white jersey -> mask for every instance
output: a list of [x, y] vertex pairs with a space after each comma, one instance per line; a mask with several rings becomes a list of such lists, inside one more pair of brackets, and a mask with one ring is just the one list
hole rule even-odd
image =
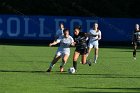
[[99, 44], [98, 40], [102, 39], [101, 38], [101, 33], [100, 29], [97, 33], [95, 30], [91, 29], [89, 32], [90, 38], [89, 36], [89, 40], [88, 47], [90, 48], [94, 48], [92, 47], [97, 48], [98, 48]]
[[70, 46], [74, 41], [72, 37], [70, 36], [66, 38], [65, 39], [64, 35], [63, 35], [59, 37], [56, 42], [60, 43], [60, 47], [63, 48], [69, 48]]
[[[97, 33], [96, 30], [91, 29], [89, 32], [89, 33], [91, 36], [89, 38], [90, 41], [99, 41], [97, 40], [101, 39], [101, 33], [100, 29]], [[92, 36], [93, 35], [95, 36]]]
[[62, 55], [66, 54], [70, 55], [70, 46], [74, 41], [74, 39], [70, 36], [66, 38], [65, 39], [64, 35], [63, 35], [59, 37], [56, 42], [60, 43], [60, 45], [58, 49], [56, 54], [61, 54]]

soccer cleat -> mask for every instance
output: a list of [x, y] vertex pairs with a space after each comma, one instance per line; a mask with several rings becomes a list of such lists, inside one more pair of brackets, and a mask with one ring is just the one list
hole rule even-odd
[[45, 72], [51, 72], [51, 70], [49, 69]]
[[91, 66], [93, 64], [89, 61], [88, 65]]
[[62, 67], [60, 67], [60, 72], [63, 72], [64, 70], [64, 68]]
[[89, 60], [87, 60], [86, 62], [90, 67], [92, 64], [93, 63]]

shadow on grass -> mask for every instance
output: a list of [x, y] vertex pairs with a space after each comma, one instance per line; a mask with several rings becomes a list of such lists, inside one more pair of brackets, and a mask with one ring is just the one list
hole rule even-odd
[[72, 88], [85, 89], [105, 89], [103, 90], [108, 89], [112, 89], [121, 90], [119, 89], [126, 90], [140, 90], [140, 88], [121, 88], [117, 87], [109, 88], [97, 88], [85, 87], [70, 87], [68, 88]]
[[[71, 74], [67, 73], [67, 71], [62, 72], [58, 71], [54, 71], [48, 73], [52, 73], [59, 75], [58, 74], [62, 75], [66, 75], [79, 76], [90, 76], [94, 78], [140, 78], [140, 75], [128, 75], [114, 74], [77, 74], [79, 73]], [[6, 73], [15, 72], [19, 73], [17, 72], [22, 73], [47, 73], [49, 72], [43, 71], [25, 71], [21, 70], [23, 71], [19, 70], [0, 70], [0, 72], [8, 72]]]
[[6, 73], [10, 72], [8, 73], [12, 72], [16, 72], [19, 73], [17, 72], [22, 73], [54, 73], [59, 74], [60, 73], [61, 74], [65, 74], [63, 73], [68, 74], [66, 72], [68, 71], [65, 71], [62, 73], [59, 71], [53, 71], [49, 72], [43, 71], [29, 71], [17, 70], [0, 70], [0, 72], [8, 72]]
[[123, 75], [119, 74], [82, 74], [76, 73], [72, 74], [66, 73], [66, 70], [65, 73], [56, 73], [58, 74], [65, 75], [78, 76], [84, 76], [82, 77], [87, 76], [89, 76], [95, 78], [138, 78], [139, 80], [140, 76], [140, 75], [125, 75], [121, 74]]
[[70, 92], [73, 93], [140, 93], [140, 92], [101, 92], [89, 91], [83, 91], [81, 92]]
[[100, 92], [88, 91], [83, 91], [81, 92], [70, 92], [73, 93], [140, 93], [140, 92]]
[[16, 70], [0, 70], [0, 72], [15, 72], [28, 73], [46, 73], [46, 71], [22, 71], [18, 70], [20, 71]]
[[[119, 88], [119, 87], [116, 87], [116, 88], [114, 87], [114, 88], [68, 87], [73, 89], [88, 89], [88, 91], [85, 91], [85, 90], [81, 92], [72, 92], [72, 93], [126, 93], [126, 92], [117, 92], [122, 90], [127, 90], [127, 92], [129, 92], [129, 93], [140, 93], [139, 91], [140, 91], [140, 88]], [[109, 91], [110, 90], [110, 92], [99, 92], [99, 91], [98, 92], [94, 90], [102, 90], [102, 91], [104, 90], [104, 91]], [[93, 89], [94, 91], [89, 91], [89, 89], [91, 90], [91, 89]], [[113, 91], [115, 90], [116, 92], [111, 92], [111, 89]], [[129, 91], [135, 91], [135, 92], [129, 92]], [[137, 92], [136, 92], [137, 91]]]
[[78, 76], [83, 75], [93, 76], [93, 78], [140, 78], [140, 75], [128, 75], [114, 74], [74, 74], [76, 75], [80, 75]]
[[[133, 53], [133, 49], [131, 50], [126, 50], [122, 51], [124, 50], [121, 51], [117, 51], [120, 52], [129, 52]], [[137, 52], [140, 52], [140, 50], [137, 50]]]

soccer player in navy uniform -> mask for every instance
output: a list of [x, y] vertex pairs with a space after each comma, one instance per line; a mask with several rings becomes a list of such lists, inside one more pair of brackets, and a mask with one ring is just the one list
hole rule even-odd
[[88, 62], [89, 66], [91, 65], [90, 62], [89, 62], [86, 60], [87, 56], [86, 56], [88, 52], [87, 41], [87, 34], [83, 32], [80, 32], [81, 28], [82, 27], [78, 26], [74, 28], [74, 38], [73, 36], [76, 48], [73, 56], [73, 66], [75, 69], [76, 71], [77, 69], [77, 61], [79, 56], [81, 55], [81, 60], [82, 64], [87, 64]]
[[139, 43], [140, 45], [140, 33], [139, 24], [137, 24], [136, 23], [135, 28], [133, 35], [133, 38], [132, 41], [133, 39], [132, 43], [134, 48], [133, 55], [135, 61], [136, 59], [136, 50]]

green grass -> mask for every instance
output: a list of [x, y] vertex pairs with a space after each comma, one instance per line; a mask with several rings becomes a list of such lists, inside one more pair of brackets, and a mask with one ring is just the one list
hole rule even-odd
[[[59, 69], [59, 65], [61, 61], [61, 60], [56, 64], [52, 72], [50, 73], [45, 72], [47, 69], [49, 65], [51, 60], [52, 60], [57, 49], [57, 47], [37, 46], [16, 46], [0, 45], [0, 93], [110, 93], [116, 92], [119, 93], [129, 92], [133, 93], [135, 92], [139, 93], [140, 91], [140, 54], [138, 51], [137, 56], [137, 60], [133, 60], [132, 55], [132, 49], [126, 47], [104, 48], [100, 48], [99, 55], [98, 64], [93, 64], [90, 68], [88, 65], [84, 65], [80, 64], [80, 60], [79, 58], [78, 65], [78, 72], [74, 74], [69, 74], [67, 73], [67, 69], [72, 66], [72, 58], [74, 50], [74, 48], [71, 48], [71, 54], [67, 64], [65, 66], [65, 72], [60, 74]], [[93, 56], [93, 49], [89, 57], [90, 58], [94, 57]]]

